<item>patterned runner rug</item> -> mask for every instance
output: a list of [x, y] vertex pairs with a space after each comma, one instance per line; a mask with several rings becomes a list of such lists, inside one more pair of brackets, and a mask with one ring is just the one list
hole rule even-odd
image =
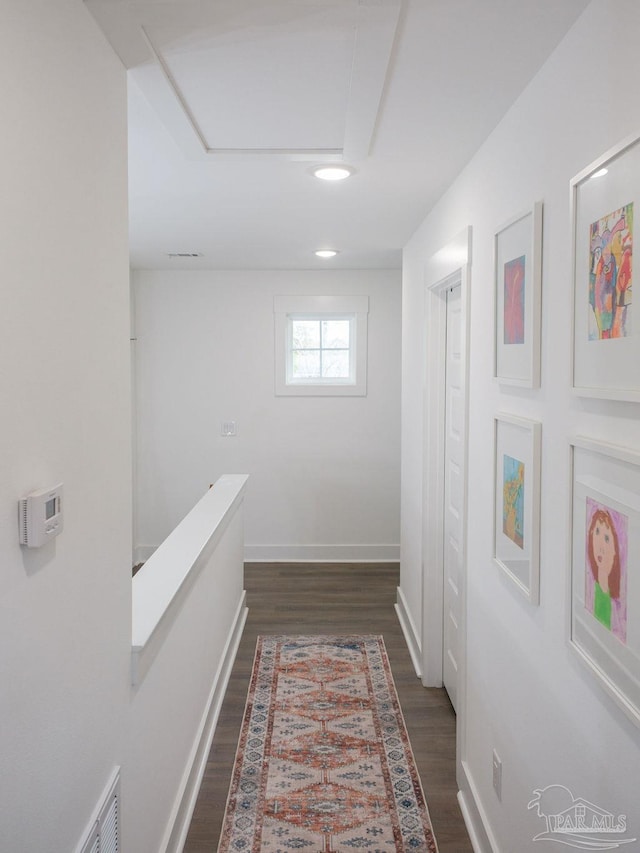
[[388, 853], [406, 851], [437, 853], [437, 848], [381, 635], [348, 637], [310, 636], [259, 638], [218, 853], [341, 853]]

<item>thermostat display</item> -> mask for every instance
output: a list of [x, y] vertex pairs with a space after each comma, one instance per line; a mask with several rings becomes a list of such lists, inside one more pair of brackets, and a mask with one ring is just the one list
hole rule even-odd
[[54, 497], [46, 501], [45, 506], [45, 519], [48, 520], [52, 518], [57, 512], [57, 506], [59, 503], [59, 498]]
[[19, 501], [19, 543], [28, 547], [40, 547], [63, 531], [63, 483], [51, 488], [34, 492], [26, 496]]

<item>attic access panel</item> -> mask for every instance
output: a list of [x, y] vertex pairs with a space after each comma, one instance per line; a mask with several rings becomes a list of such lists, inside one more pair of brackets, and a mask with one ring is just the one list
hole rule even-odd
[[86, 0], [111, 43], [170, 132], [190, 157], [199, 158], [209, 155], [272, 155], [311, 160], [320, 156], [355, 160], [368, 156], [398, 21], [400, 0], [282, 0], [267, 4], [246, 0], [215, 0], [174, 3], [124, 2], [115, 4], [106, 0]]
[[209, 149], [284, 149], [341, 148], [343, 143], [356, 29], [351, 9], [304, 9], [293, 7], [270, 6], [258, 11], [248, 22], [245, 15], [232, 9], [224, 22], [192, 32], [177, 33], [175, 29], [149, 27], [147, 33], [196, 123]]

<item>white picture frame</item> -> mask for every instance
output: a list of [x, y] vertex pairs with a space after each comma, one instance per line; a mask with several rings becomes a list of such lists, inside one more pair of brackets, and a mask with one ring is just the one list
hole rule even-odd
[[543, 204], [539, 200], [529, 209], [509, 220], [494, 234], [494, 377], [501, 384], [536, 389], [540, 386], [541, 308], [542, 274], [542, 232]]
[[572, 340], [572, 389], [577, 395], [624, 401], [640, 401], [640, 311], [634, 315], [632, 257], [637, 235], [633, 215], [640, 213], [640, 136], [636, 135], [625, 140], [594, 161], [570, 181], [571, 208], [573, 307]]
[[541, 466], [541, 422], [500, 413], [494, 418], [494, 521], [493, 554], [494, 562], [531, 604], [537, 605], [539, 601], [540, 571], [540, 488]]
[[570, 557], [568, 640], [572, 650], [635, 725], [640, 725], [640, 574], [637, 569], [640, 564], [640, 453], [583, 437], [576, 437], [570, 443], [571, 458]]

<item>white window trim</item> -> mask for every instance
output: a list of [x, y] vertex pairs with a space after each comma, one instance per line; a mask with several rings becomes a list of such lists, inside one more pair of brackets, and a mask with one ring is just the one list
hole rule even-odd
[[[275, 396], [367, 396], [367, 335], [369, 300], [368, 296], [350, 295], [279, 295], [274, 297], [275, 343]], [[355, 381], [346, 382], [342, 379], [302, 380], [288, 380], [290, 356], [288, 337], [289, 317], [302, 317], [306, 315], [321, 318], [353, 318], [352, 329], [353, 336], [352, 355], [355, 361]]]

